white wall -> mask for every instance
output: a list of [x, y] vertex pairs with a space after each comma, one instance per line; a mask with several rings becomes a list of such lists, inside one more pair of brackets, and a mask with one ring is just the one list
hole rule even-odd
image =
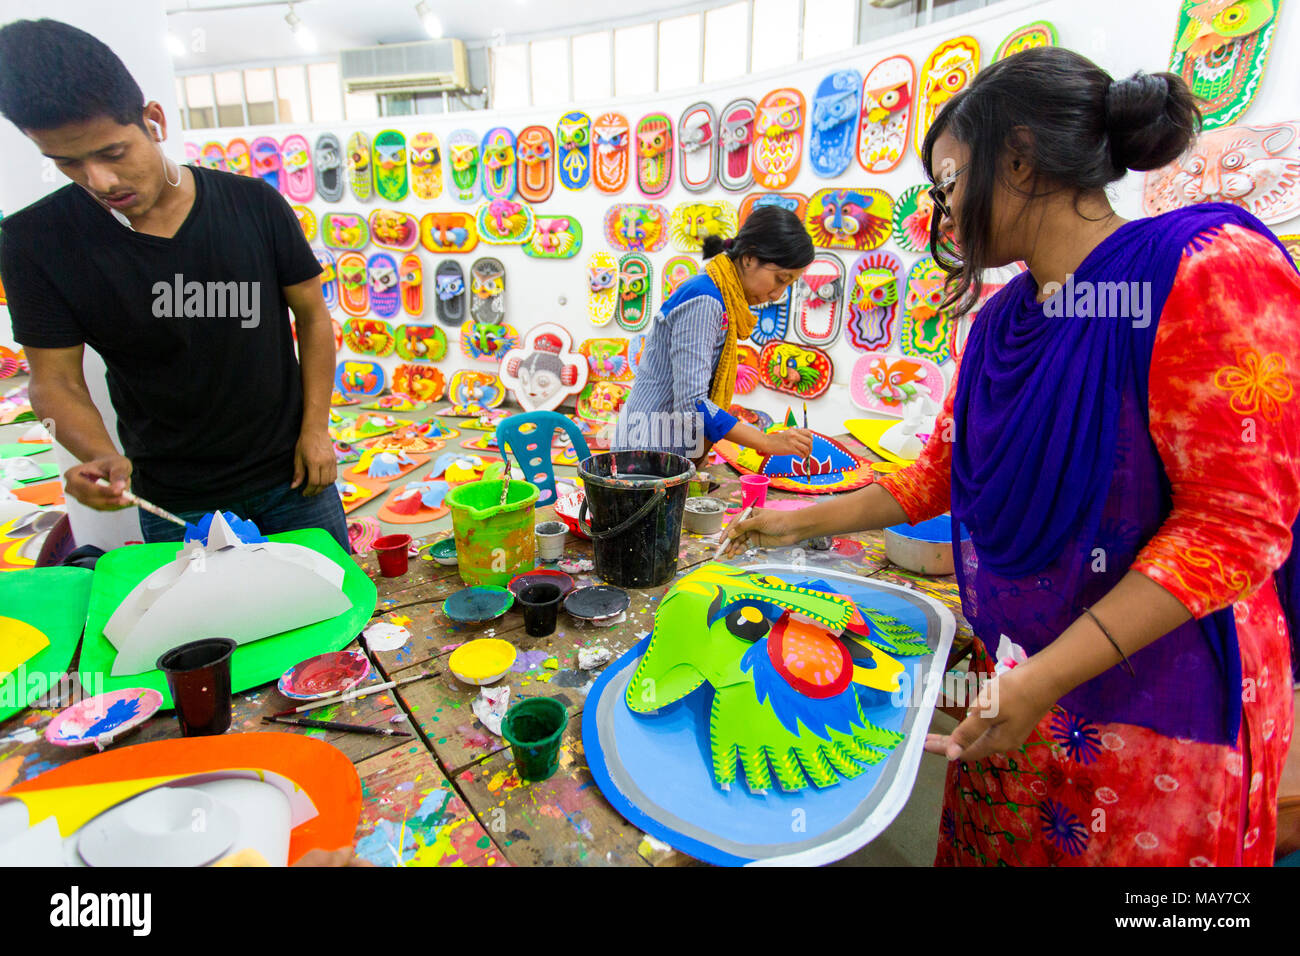
[[[183, 162], [183, 134], [175, 96], [174, 71], [164, 43], [167, 29], [164, 0], [131, 0], [127, 2], [105, 2], [101, 0], [42, 0], [38, 6], [27, 0], [0, 0], [0, 25], [18, 19], [50, 18], [64, 21], [90, 33], [107, 43], [121, 58], [142, 89], [146, 101], [158, 100], [168, 118], [169, 138], [165, 146], [168, 156]], [[40, 155], [35, 146], [11, 124], [0, 119], [0, 156], [4, 156], [4, 175], [0, 177], [0, 212], [11, 213], [67, 184], [68, 179]], [[140, 538], [136, 509], [114, 512], [95, 512], [69, 499], [68, 510], [78, 544], [95, 544], [106, 549]], [[108, 399], [102, 358], [86, 349], [85, 377], [110, 433], [116, 442], [116, 416]], [[12, 345], [12, 332], [6, 308], [0, 306], [0, 342]], [[55, 453], [62, 470], [72, 466], [77, 460], [59, 446]]]

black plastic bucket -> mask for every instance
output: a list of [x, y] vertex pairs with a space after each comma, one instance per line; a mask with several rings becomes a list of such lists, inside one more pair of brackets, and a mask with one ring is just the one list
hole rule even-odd
[[[676, 572], [684, 507], [695, 468], [688, 459], [671, 453], [647, 451], [623, 451], [593, 456], [580, 462], [578, 471], [584, 485], [585, 499], [578, 521], [593, 540], [595, 572], [607, 582], [624, 588], [647, 588], [667, 583]], [[588, 508], [592, 517], [587, 525]]]

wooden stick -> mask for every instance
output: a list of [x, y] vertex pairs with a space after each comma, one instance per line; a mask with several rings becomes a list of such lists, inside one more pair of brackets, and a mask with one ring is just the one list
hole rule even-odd
[[[184, 527], [188, 526], [187, 522], [162, 508], [135, 495], [128, 490], [123, 492], [122, 496], [140, 508], [159, 517]], [[102, 478], [97, 478], [95, 484], [101, 487], [111, 488], [111, 483]]]
[[[727, 529], [723, 529], [723, 538], [713, 556], [711, 560], [716, 561], [725, 549], [730, 540], [726, 533]], [[747, 519], [754, 509], [752, 505], [742, 511], [733, 523], [742, 521]]]
[[395, 680], [373, 685], [357, 688], [342, 695], [333, 698], [315, 701], [287, 710], [279, 712], [270, 716], [277, 717], [287, 716], [341, 703], [367, 696], [372, 693], [389, 689], [429, 677], [431, 673], [428, 672], [400, 680]]

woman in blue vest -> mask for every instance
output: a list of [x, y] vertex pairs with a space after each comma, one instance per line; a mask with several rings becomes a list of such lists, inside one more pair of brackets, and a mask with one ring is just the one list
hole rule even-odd
[[702, 464], [712, 443], [724, 438], [767, 455], [807, 455], [811, 452], [811, 432], [796, 428], [771, 435], [741, 422], [728, 411], [734, 394], [738, 361], [738, 342], [752, 334], [756, 320], [750, 307], [781, 300], [814, 258], [814, 247], [800, 219], [789, 211], [772, 205], [756, 208], [733, 240], [707, 236], [702, 251], [708, 263], [704, 272], [685, 281], [655, 315], [634, 385], [622, 411], [612, 450], [649, 450], [675, 453]]

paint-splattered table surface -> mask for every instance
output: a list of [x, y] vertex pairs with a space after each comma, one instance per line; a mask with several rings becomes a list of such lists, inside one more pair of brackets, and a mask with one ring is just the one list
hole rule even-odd
[[[363, 809], [354, 847], [360, 856], [378, 865], [680, 865], [694, 862], [638, 831], [611, 808], [595, 786], [581, 747], [581, 712], [601, 665], [582, 669], [578, 653], [606, 651], [615, 660], [652, 628], [655, 610], [669, 585], [634, 591], [624, 619], [606, 628], [582, 623], [562, 613], [555, 633], [542, 639], [526, 636], [518, 610], [486, 626], [457, 625], [442, 614], [442, 600], [463, 586], [455, 567], [440, 566], [423, 551], [402, 578], [381, 578], [372, 552], [354, 558], [378, 583], [379, 599], [373, 620], [403, 625], [412, 635], [403, 647], [371, 654], [378, 667], [373, 682], [428, 674], [422, 680], [310, 714], [314, 718], [407, 728], [414, 737], [390, 738], [275, 726], [327, 740], [351, 758], [362, 783]], [[535, 696], [555, 697], [570, 713], [556, 775], [543, 782], [520, 781], [506, 743], [486, 729], [470, 708], [479, 691], [451, 675], [447, 655], [466, 640], [484, 636], [504, 638], [516, 646], [518, 657], [502, 684], [510, 685], [512, 702]], [[809, 566], [841, 570], [900, 583], [932, 595], [958, 613], [958, 643], [970, 641], [953, 579], [915, 576], [887, 564], [880, 531], [836, 537], [829, 551], [803, 551], [797, 556]], [[0, 725], [0, 790], [83, 754], [45, 743], [42, 733], [59, 708], [37, 706]], [[236, 695], [232, 732], [258, 732], [269, 727], [260, 718], [292, 705], [270, 685]], [[720, 536], [682, 535], [678, 574], [711, 559]], [[157, 716], [119, 742], [126, 744], [178, 736], [177, 722], [169, 713]], [[739, 500], [739, 478], [723, 464], [707, 469], [719, 483], [712, 495], [734, 502]], [[449, 521], [406, 530], [424, 533], [415, 540], [423, 545], [450, 535]], [[568, 536], [565, 559], [591, 558], [591, 544]], [[760, 554], [763, 561], [795, 559], [790, 548]], [[591, 572], [575, 574], [579, 585], [600, 582]], [[846, 437], [842, 441], [866, 457], [874, 457]], [[538, 509], [538, 522], [552, 518], [551, 509]], [[800, 497], [773, 491], [772, 501]]]

